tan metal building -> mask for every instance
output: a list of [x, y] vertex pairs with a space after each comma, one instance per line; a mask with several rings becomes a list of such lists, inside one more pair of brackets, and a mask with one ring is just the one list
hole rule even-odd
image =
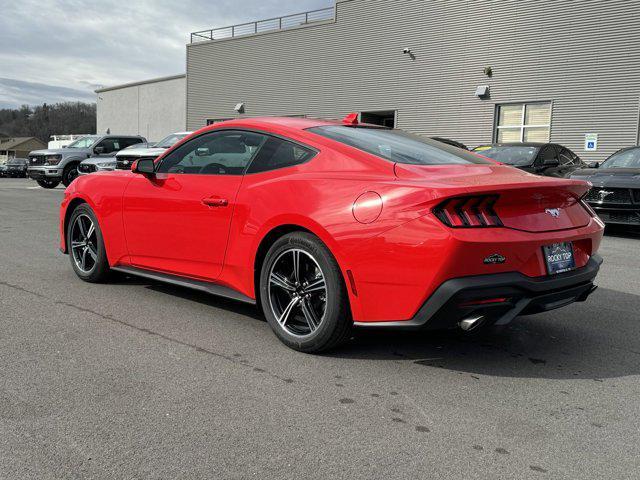
[[210, 122], [237, 116], [234, 107], [242, 102], [246, 115], [301, 115], [335, 118], [356, 111], [367, 121], [394, 125], [418, 133], [452, 138], [471, 146], [497, 141], [550, 141], [566, 145], [587, 161], [601, 160], [619, 148], [637, 144], [640, 128], [640, 3], [623, 0], [583, 0], [579, 2], [552, 0], [494, 0], [472, 1], [448, 0], [337, 0], [334, 9], [268, 20], [226, 28], [193, 33], [187, 49], [187, 129], [194, 130]]

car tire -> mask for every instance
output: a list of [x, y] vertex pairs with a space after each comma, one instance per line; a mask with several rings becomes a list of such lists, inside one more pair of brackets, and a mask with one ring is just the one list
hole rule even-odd
[[350, 312], [347, 292], [341, 271], [335, 259], [327, 247], [314, 235], [304, 232], [294, 232], [278, 239], [269, 250], [262, 265], [260, 277], [260, 301], [265, 317], [278, 338], [290, 348], [307, 353], [317, 353], [328, 350], [337, 346], [348, 338], [353, 324]]
[[109, 279], [111, 272], [106, 253], [102, 232], [95, 214], [87, 204], [82, 203], [72, 213], [67, 225], [66, 238], [68, 254], [73, 269], [77, 276], [84, 281], [91, 283], [100, 283]]
[[58, 186], [60, 182], [60, 181], [56, 180], [46, 179], [40, 179], [42, 180], [37, 180], [38, 185], [39, 185], [43, 188], [48, 189], [52, 189]]
[[67, 187], [71, 184], [74, 179], [78, 177], [79, 174], [78, 169], [78, 163], [74, 163], [66, 166], [63, 171], [62, 180], [63, 186]]

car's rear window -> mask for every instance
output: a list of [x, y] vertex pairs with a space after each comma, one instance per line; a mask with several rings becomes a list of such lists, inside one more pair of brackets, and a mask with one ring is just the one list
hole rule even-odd
[[529, 146], [493, 146], [489, 148], [481, 151], [482, 155], [502, 163], [515, 166], [530, 166], [534, 161], [538, 153], [539, 147]]
[[430, 139], [408, 133], [401, 130], [391, 129], [340, 126], [311, 127], [309, 131], [396, 163], [419, 165], [477, 164], [489, 164], [490, 162], [476, 155], [458, 148]]

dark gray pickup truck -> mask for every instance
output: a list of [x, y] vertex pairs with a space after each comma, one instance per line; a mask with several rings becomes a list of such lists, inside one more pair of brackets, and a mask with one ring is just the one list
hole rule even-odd
[[29, 163], [27, 171], [28, 177], [36, 181], [44, 188], [55, 188], [61, 181], [66, 187], [78, 176], [77, 166], [84, 160], [90, 157], [111, 156], [122, 149], [136, 144], [146, 142], [145, 138], [138, 136], [106, 135], [90, 135], [80, 138], [63, 149], [50, 149], [33, 151], [29, 153]]

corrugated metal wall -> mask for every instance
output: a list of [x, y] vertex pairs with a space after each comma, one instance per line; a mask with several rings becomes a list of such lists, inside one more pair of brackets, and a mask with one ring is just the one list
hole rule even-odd
[[[191, 130], [203, 126], [208, 118], [232, 118], [234, 104], [245, 101], [248, 115], [305, 115], [335, 118], [353, 111], [398, 110], [398, 127], [419, 133], [453, 138], [472, 146], [492, 141], [495, 105], [504, 102], [553, 101], [551, 140], [568, 146], [586, 160], [601, 160], [620, 147], [637, 144], [640, 94], [640, 3], [623, 0], [592, 0], [572, 1], [550, 0], [338, 0], [334, 23], [245, 37], [194, 44], [187, 46], [187, 125]], [[598, 152], [584, 152], [584, 133], [599, 133]], [[491, 85], [491, 100], [479, 100], [473, 96], [477, 85]], [[493, 79], [483, 75], [484, 66], [493, 67]], [[404, 47], [413, 49], [415, 61], [402, 53]]]

